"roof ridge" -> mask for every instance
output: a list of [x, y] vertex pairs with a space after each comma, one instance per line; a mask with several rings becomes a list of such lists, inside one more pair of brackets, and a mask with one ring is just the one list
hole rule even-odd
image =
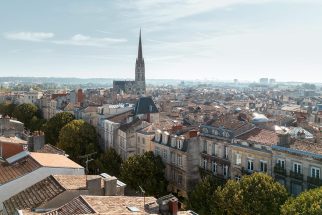
[[[92, 209], [93, 212], [98, 214], [98, 212], [94, 210], [94, 208], [87, 202], [83, 196], [84, 195], [81, 195], [79, 196], [82, 201], [91, 209]], [[95, 196], [94, 195], [94, 197], [95, 197]]]

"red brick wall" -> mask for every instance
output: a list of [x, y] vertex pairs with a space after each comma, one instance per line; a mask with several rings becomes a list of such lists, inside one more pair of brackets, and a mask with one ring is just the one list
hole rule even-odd
[[[5, 160], [6, 159], [14, 155], [23, 151], [24, 149], [24, 145], [22, 144], [5, 143], [0, 143], [0, 149], [1, 147], [0, 151], [2, 151], [2, 156]], [[25, 145], [26, 147], [27, 150], [27, 145]]]

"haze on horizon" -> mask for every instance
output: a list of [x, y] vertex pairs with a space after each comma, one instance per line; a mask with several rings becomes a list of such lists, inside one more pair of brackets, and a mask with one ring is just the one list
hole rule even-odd
[[236, 79], [253, 81], [263, 77], [274, 78], [280, 81], [322, 82], [322, 1], [316, 0], [155, 0], [119, 0], [111, 1], [97, 0], [93, 1], [77, 0], [64, 1], [34, 0], [25, 1], [11, 0], [1, 2], [0, 11], [1, 26], [0, 31], [0, 76], [74, 77], [85, 78], [108, 78], [133, 79], [135, 60], [137, 53], [139, 31], [142, 27], [143, 55], [145, 59], [147, 79], [226, 80]]

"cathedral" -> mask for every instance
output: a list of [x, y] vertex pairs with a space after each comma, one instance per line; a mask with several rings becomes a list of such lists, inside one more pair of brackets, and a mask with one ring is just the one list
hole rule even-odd
[[141, 31], [140, 29], [139, 42], [138, 51], [138, 55], [136, 59], [135, 72], [135, 81], [113, 81], [113, 90], [118, 93], [125, 92], [123, 93], [131, 94], [144, 95], [146, 87], [145, 86], [145, 65], [142, 50]]

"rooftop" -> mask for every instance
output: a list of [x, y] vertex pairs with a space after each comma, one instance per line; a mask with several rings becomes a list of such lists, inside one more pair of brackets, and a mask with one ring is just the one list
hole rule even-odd
[[50, 144], [45, 144], [42, 148], [37, 151], [37, 152], [42, 153], [47, 153], [56, 154], [65, 155], [65, 151], [64, 151], [61, 149], [60, 149], [57, 147]]
[[259, 128], [254, 128], [248, 132], [241, 135], [237, 137], [238, 139], [247, 141], [254, 142], [259, 144], [271, 146], [271, 145], [275, 145], [279, 142], [279, 138], [277, 133], [267, 130]]
[[54, 167], [73, 168], [83, 168], [83, 167], [66, 157], [67, 156], [57, 154], [43, 153], [32, 152], [31, 151], [30, 156], [42, 166], [47, 167]]
[[157, 113], [159, 112], [154, 102], [151, 97], [140, 97], [135, 106], [134, 113], [135, 115], [142, 114], [153, 113]]
[[21, 139], [17, 137], [10, 137], [0, 136], [0, 142], [6, 143], [19, 144], [27, 144], [27, 141]]
[[19, 193], [13, 196], [7, 200], [3, 203], [6, 210], [9, 214], [14, 214], [15, 210], [17, 209], [36, 208], [49, 201], [64, 191], [64, 188], [57, 182], [53, 176], [50, 176], [39, 182]]
[[34, 171], [35, 170], [41, 167], [42, 166], [31, 157], [27, 155], [27, 157], [21, 159], [9, 165], [10, 164], [3, 162], [2, 164], [0, 161], [0, 185], [3, 184], [8, 183], [8, 182]]
[[302, 151], [309, 152], [316, 154], [318, 154], [322, 155], [322, 143], [317, 143], [309, 141], [301, 140], [297, 140], [292, 144], [291, 144], [290, 148]]

